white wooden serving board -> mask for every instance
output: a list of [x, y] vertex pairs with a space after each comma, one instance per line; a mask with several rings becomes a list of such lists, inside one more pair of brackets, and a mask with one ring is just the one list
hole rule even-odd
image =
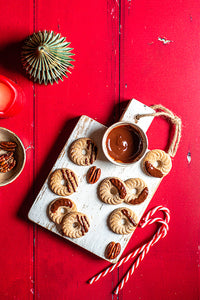
[[[123, 167], [115, 165], [107, 160], [102, 151], [101, 141], [104, 133], [107, 127], [86, 116], [81, 116], [52, 169], [50, 175], [55, 169], [62, 168], [68, 168], [72, 170], [77, 174], [79, 181], [78, 191], [67, 197], [75, 202], [78, 211], [86, 214], [90, 220], [90, 228], [87, 234], [81, 238], [73, 239], [64, 236], [59, 232], [59, 228], [49, 218], [47, 212], [48, 206], [50, 202], [59, 197], [52, 192], [48, 186], [48, 177], [30, 209], [28, 216], [30, 220], [47, 229], [78, 245], [83, 248], [100, 257], [106, 259], [104, 255], [107, 244], [112, 241], [120, 243], [122, 249], [120, 254], [115, 260], [110, 261], [114, 263], [118, 261], [129, 241], [133, 233], [126, 235], [119, 235], [112, 232], [109, 228], [107, 222], [108, 217], [113, 210], [122, 206], [127, 207], [133, 210], [137, 216], [139, 221], [146, 209], [162, 179], [149, 176], [144, 173], [141, 167], [141, 160], [129, 166]], [[125, 203], [118, 205], [111, 205], [103, 203], [99, 198], [97, 192], [97, 188], [100, 182], [107, 177], [118, 177], [124, 180], [138, 177], [143, 179], [146, 183], [149, 190], [149, 194], [147, 198], [143, 203], [136, 205], [129, 205]], [[78, 166], [71, 161], [68, 156], [68, 149], [73, 141], [82, 137], [93, 138], [99, 149], [98, 158], [93, 164], [102, 170], [100, 180], [94, 184], [87, 184], [86, 177], [87, 172], [91, 166]], [[134, 99], [129, 102], [129, 103], [120, 120], [121, 121], [130, 121], [134, 123], [134, 115], [154, 112], [154, 110]], [[154, 117], [146, 117], [139, 120], [137, 124], [146, 132]]]

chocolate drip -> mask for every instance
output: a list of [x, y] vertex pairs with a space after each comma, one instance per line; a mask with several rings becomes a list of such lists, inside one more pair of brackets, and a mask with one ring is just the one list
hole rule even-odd
[[134, 220], [129, 213], [128, 210], [124, 209], [121, 210], [121, 211], [128, 219], [133, 225], [133, 226], [137, 226], [136, 222]]
[[154, 177], [161, 178], [163, 177], [163, 173], [158, 169], [153, 166], [149, 161], [146, 161], [145, 164], [146, 171], [152, 176]]
[[51, 205], [51, 212], [54, 213], [55, 213], [60, 206], [64, 206], [72, 208], [70, 207], [72, 207], [72, 203], [70, 199], [67, 199], [61, 198], [57, 200]]
[[61, 169], [63, 177], [66, 181], [66, 186], [69, 193], [71, 193], [71, 188], [70, 187], [68, 175], [65, 171], [66, 170]]
[[[75, 177], [73, 173], [68, 171], [67, 169], [66, 171], [68, 178], [69, 181], [74, 192], [76, 191], [77, 181], [76, 183]], [[74, 182], [75, 181], [75, 184], [74, 186]], [[73, 180], [71, 179], [74, 179], [74, 181]]]
[[[75, 193], [76, 189], [76, 188], [78, 185], [76, 178], [73, 172], [71, 172], [68, 170], [66, 170], [62, 169], [62, 173], [64, 178], [66, 181], [66, 186], [69, 193], [71, 193], [72, 190], [73, 190]], [[71, 187], [72, 189], [71, 191]]]
[[76, 177], [72, 171], [71, 174], [71, 175], [75, 183], [75, 187], [74, 190], [75, 192], [75, 188], [79, 185], [78, 184]]
[[86, 216], [84, 216], [84, 219], [87, 224], [88, 228], [90, 225]]
[[127, 193], [125, 188], [122, 182], [120, 181], [116, 178], [111, 178], [110, 181], [117, 189], [119, 193], [119, 197], [122, 199], [124, 199]]
[[[89, 163], [92, 164], [94, 164], [92, 163], [96, 160], [97, 154], [97, 147], [91, 140], [87, 140], [87, 150], [91, 150], [90, 153]], [[88, 164], [88, 161], [85, 163]]]
[[94, 154], [94, 143], [91, 142], [91, 150], [90, 159], [90, 163], [91, 165], [94, 161], [94, 156], [93, 158]]
[[96, 145], [94, 147], [94, 158], [96, 161], [98, 149]]
[[81, 216], [80, 219], [78, 214], [77, 216], [77, 220], [79, 223], [81, 227], [81, 229], [82, 235], [83, 235], [88, 232], [89, 223], [86, 217], [87, 216]]
[[147, 198], [149, 191], [147, 187], [145, 187], [142, 192], [141, 192], [137, 198], [133, 199], [130, 201], [128, 202], [131, 204], [139, 204], [141, 203]]
[[87, 140], [87, 149], [89, 150], [91, 142], [90, 140]]

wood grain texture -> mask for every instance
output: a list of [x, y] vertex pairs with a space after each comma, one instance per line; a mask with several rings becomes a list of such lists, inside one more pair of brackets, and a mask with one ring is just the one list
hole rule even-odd
[[[26, 100], [23, 110], [19, 115], [8, 119], [0, 119], [0, 126], [9, 129], [18, 135], [25, 146], [27, 159], [23, 172], [14, 182], [4, 187], [0, 187], [1, 215], [0, 240], [1, 244], [0, 255], [1, 270], [0, 287], [0, 299], [65, 299], [126, 300], [135, 299], [178, 300], [199, 299], [198, 265], [199, 253], [199, 189], [200, 167], [199, 135], [200, 93], [199, 87], [200, 57], [199, 35], [200, 23], [200, 7], [198, 1], [191, 0], [161, 1], [154, 0], [128, 1], [111, 0], [105, 1], [70, 1], [24, 0], [18, 1], [0, 1], [1, 20], [0, 59], [0, 72], [20, 85], [25, 92]], [[183, 124], [182, 139], [170, 173], [160, 186], [151, 201], [149, 208], [160, 204], [168, 207], [171, 211], [170, 231], [165, 239], [161, 241], [151, 250], [124, 289], [116, 296], [110, 294], [132, 262], [109, 274], [105, 279], [90, 286], [85, 282], [92, 276], [106, 267], [108, 263], [71, 243], [32, 223], [27, 220], [28, 211], [80, 116], [86, 115], [107, 126], [117, 121], [123, 112], [128, 100], [135, 98], [148, 105], [161, 103], [182, 118]], [[70, 41], [75, 53], [74, 69], [68, 79], [56, 85], [43, 87], [29, 81], [22, 70], [20, 60], [20, 52], [22, 41], [25, 37], [40, 29], [48, 29], [58, 31]], [[160, 118], [154, 120], [147, 132], [150, 149], [156, 148], [167, 149], [169, 132], [174, 132], [166, 121]], [[124, 252], [125, 255], [151, 237], [155, 230], [153, 226], [143, 230], [138, 228], [135, 232]]]
[[[16, 165], [11, 171], [4, 173], [0, 173], [0, 186], [3, 186], [9, 184], [17, 178], [21, 173], [24, 167], [26, 160], [26, 156], [25, 149], [22, 142], [16, 134], [15, 134], [11, 131], [7, 129], [0, 127], [0, 141], [12, 142], [16, 143], [16, 149], [14, 152], [14, 157], [16, 161]], [[5, 151], [0, 149], [0, 155], [2, 155], [6, 153]]]
[[[36, 152], [35, 167], [38, 177], [36, 188], [38, 192], [56, 160], [78, 119], [82, 115], [86, 115], [104, 124], [113, 122], [117, 118], [116, 113], [112, 116], [113, 108], [119, 101], [119, 66], [118, 62], [119, 54], [119, 7], [117, 2], [105, 1], [98, 2], [90, 1], [84, 2], [64, 1], [55, 6], [54, 2], [44, 1], [36, 1], [36, 30], [50, 28], [61, 33], [70, 42], [75, 54], [74, 68], [68, 79], [56, 85], [45, 87], [36, 85], [36, 115], [35, 126], [41, 130], [36, 130], [35, 141]], [[36, 274], [35, 293], [42, 298], [54, 299], [54, 297], [65, 299], [67, 294], [73, 299], [77, 299], [81, 293], [83, 298], [91, 298], [95, 295], [96, 299], [108, 298], [112, 297], [109, 291], [113, 281], [117, 282], [117, 274], [107, 283], [104, 291], [91, 288], [86, 282], [91, 273], [96, 272], [96, 267], [101, 265], [100, 260], [94, 263], [93, 258], [87, 259], [89, 254], [68, 242], [68, 247], [64, 249], [65, 241], [52, 241], [52, 234], [37, 228], [35, 254], [35, 270]]]
[[[197, 277], [198, 269], [197, 265], [199, 236], [197, 222], [199, 211], [198, 197], [199, 185], [199, 168], [195, 161], [199, 155], [198, 145], [199, 141], [199, 125], [195, 120], [199, 114], [200, 108], [198, 101], [200, 93], [197, 88], [199, 75], [199, 54], [196, 37], [200, 24], [198, 16], [200, 8], [195, 1], [178, 1], [174, 2], [168, 1], [163, 2], [155, 1], [127, 1], [122, 7], [121, 64], [121, 92], [120, 97], [125, 100], [134, 97], [149, 105], [160, 103], [172, 110], [181, 118], [183, 123], [182, 132], [182, 137], [177, 154], [173, 162], [173, 168], [167, 180], [163, 181], [152, 200], [149, 207], [155, 206], [159, 203], [168, 207], [171, 212], [170, 230], [167, 237], [154, 248], [134, 275], [134, 280], [128, 283], [127, 290], [121, 293], [124, 297], [129, 289], [136, 295], [140, 295], [143, 289], [141, 299], [148, 299], [152, 297], [159, 299], [199, 299], [199, 285]], [[168, 133], [173, 134], [173, 130], [164, 119], [159, 118], [154, 120], [147, 133], [149, 140], [149, 148], [168, 149]], [[128, 244], [127, 253], [135, 244], [137, 239], [141, 240], [150, 236], [144, 230], [134, 234], [134, 240]], [[188, 154], [192, 157], [191, 161], [187, 159]], [[120, 276], [124, 275], [122, 269]]]
[[[23, 39], [32, 31], [33, 25], [33, 1], [21, 1], [20, 6], [17, 2], [9, 1], [4, 3], [0, 1], [1, 21], [0, 60], [0, 73], [9, 78], [21, 86], [25, 94], [26, 100], [25, 104], [21, 112], [13, 118], [5, 119], [0, 119], [0, 126], [10, 130], [19, 136], [25, 146], [27, 159], [24, 169], [20, 176], [13, 182], [6, 186], [0, 187], [1, 215], [0, 239], [1, 245], [0, 262], [1, 266], [0, 295], [0, 299], [12, 299], [16, 298], [20, 299], [31, 299], [33, 296], [33, 251], [33, 226], [27, 222], [27, 214], [33, 199], [33, 138], [33, 89], [32, 85], [23, 74], [20, 62], [20, 50]], [[9, 18], [13, 22], [8, 22]]]

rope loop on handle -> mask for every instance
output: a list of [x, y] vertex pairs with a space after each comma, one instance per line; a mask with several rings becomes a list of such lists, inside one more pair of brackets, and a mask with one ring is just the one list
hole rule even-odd
[[181, 131], [182, 123], [181, 119], [177, 116], [171, 111], [162, 105], [160, 103], [159, 105], [155, 105], [149, 106], [153, 109], [157, 111], [155, 113], [141, 114], [136, 115], [135, 118], [136, 122], [140, 120], [141, 118], [150, 116], [152, 117], [161, 116], [165, 117], [170, 120], [173, 125], [175, 125], [175, 130], [173, 139], [167, 153], [172, 157], [174, 157], [177, 151], [178, 147], [181, 137]]

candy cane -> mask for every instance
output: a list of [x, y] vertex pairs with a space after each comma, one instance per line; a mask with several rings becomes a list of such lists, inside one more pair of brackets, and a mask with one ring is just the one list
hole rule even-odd
[[[159, 241], [160, 239], [165, 237], [169, 229], [168, 222], [169, 224], [170, 218], [170, 212], [168, 208], [161, 206], [157, 206], [149, 211], [141, 220], [138, 226], [142, 228], [148, 225], [155, 223], [159, 223], [162, 225], [161, 226], [149, 242], [140, 247], [134, 251], [117, 262], [116, 264], [112, 265], [89, 280], [90, 285], [91, 284], [97, 281], [111, 272], [115, 269], [119, 267], [124, 263], [138, 255], [139, 255], [137, 259], [130, 269], [128, 271], [114, 291], [115, 294], [118, 294], [138, 266], [153, 245]], [[164, 214], [164, 219], [160, 218], [151, 218], [157, 211], [162, 211]]]
[[[140, 262], [144, 259], [145, 256], [149, 251], [152, 246], [162, 238], [166, 236], [168, 229], [168, 224], [161, 221], [162, 225], [149, 243], [146, 244], [142, 252], [140, 252], [140, 254], [136, 261], [135, 262], [126, 274], [122, 280], [114, 291], [114, 294], [118, 294], [120, 290], [124, 287], [125, 283], [129, 280], [130, 277], [138, 266], [139, 266]], [[150, 222], [146, 223], [149, 224], [150, 224]], [[160, 222], [159, 220], [158, 222]]]

